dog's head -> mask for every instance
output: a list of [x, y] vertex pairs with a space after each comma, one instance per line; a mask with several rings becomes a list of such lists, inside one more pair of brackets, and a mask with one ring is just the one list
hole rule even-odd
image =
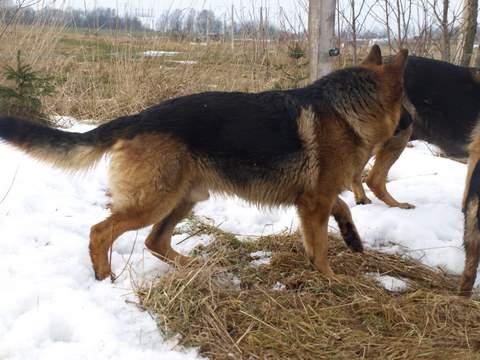
[[383, 64], [381, 51], [379, 45], [374, 45], [367, 56], [363, 61], [360, 66], [368, 69], [372, 71], [376, 74], [378, 94], [378, 99], [381, 105], [385, 110], [387, 116], [387, 120], [391, 125], [389, 130], [392, 135], [396, 128], [400, 119], [402, 102], [404, 97], [404, 73], [408, 57], [408, 50], [402, 49], [393, 57], [391, 62]]
[[360, 65], [335, 71], [318, 80], [310, 86], [315, 89], [314, 94], [320, 94], [315, 107], [318, 113], [329, 113], [336, 117], [340, 116], [358, 136], [363, 142], [374, 146], [385, 141], [392, 136], [400, 120], [404, 83], [403, 77], [408, 55], [407, 50], [402, 50], [393, 58], [391, 63], [383, 64], [380, 48], [376, 45], [371, 48], [368, 55]]

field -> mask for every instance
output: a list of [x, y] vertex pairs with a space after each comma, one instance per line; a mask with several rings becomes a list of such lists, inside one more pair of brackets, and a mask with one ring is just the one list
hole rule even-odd
[[[48, 112], [97, 121], [102, 121], [141, 110], [166, 98], [203, 91], [228, 90], [251, 91], [298, 86], [307, 76], [306, 58], [296, 60], [288, 56], [288, 50], [294, 43], [269, 43], [266, 49], [254, 41], [238, 41], [232, 51], [230, 43], [210, 42], [207, 47], [205, 43], [186, 41], [181, 42], [145, 33], [132, 35], [120, 32], [95, 34], [80, 31], [69, 32], [56, 28], [48, 27], [42, 30], [42, 36], [49, 39], [44, 46], [37, 32], [33, 32], [26, 28], [16, 29], [15, 33], [7, 34], [7, 45], [0, 50], [1, 63], [14, 65], [17, 51], [21, 50], [25, 59], [37, 69], [54, 76], [57, 91], [55, 96], [45, 99], [45, 106]], [[306, 44], [299, 44], [304, 50]]]
[[[338, 278], [335, 282], [324, 279], [306, 262], [297, 230], [298, 220], [293, 208], [261, 211], [237, 199], [214, 198], [197, 206], [192, 216], [180, 225], [172, 241], [179, 251], [195, 255], [195, 262], [177, 271], [153, 257], [142, 245], [148, 229], [124, 235], [112, 249], [111, 260], [116, 282], [94, 280], [88, 253], [88, 228], [108, 215], [106, 180], [107, 157], [90, 173], [80, 176], [64, 174], [31, 160], [1, 143], [0, 148], [0, 281], [6, 290], [0, 301], [0, 359], [63, 359], [68, 352], [73, 359], [97, 358], [134, 359], [269, 359], [288, 358], [311, 359], [479, 359], [480, 311], [477, 289], [472, 301], [456, 297], [457, 278], [463, 267], [461, 196], [466, 170], [465, 164], [441, 157], [431, 145], [414, 141], [390, 171], [388, 188], [398, 199], [418, 205], [414, 210], [391, 209], [367, 192], [373, 204], [357, 207], [350, 192], [341, 194], [350, 207], [367, 251], [364, 255], [351, 254], [339, 239], [336, 225], [331, 221], [331, 247], [329, 256]], [[60, 125], [73, 126], [73, 130], [86, 131], [94, 124], [122, 115], [133, 113], [167, 98], [200, 91], [219, 90], [257, 91], [298, 86], [306, 81], [308, 61], [288, 56], [293, 43], [270, 42], [267, 48], [254, 41], [237, 42], [233, 51], [228, 43], [179, 41], [147, 34], [71, 31], [59, 27], [47, 26], [40, 29], [16, 27], [6, 34], [0, 50], [1, 64], [14, 64], [18, 49], [33, 68], [54, 77], [56, 93], [43, 99], [44, 110]], [[350, 62], [344, 55], [338, 65]]]

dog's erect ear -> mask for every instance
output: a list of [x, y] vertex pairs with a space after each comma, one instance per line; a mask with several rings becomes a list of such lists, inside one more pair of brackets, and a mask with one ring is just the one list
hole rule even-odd
[[389, 66], [391, 66], [396, 68], [403, 72], [407, 63], [408, 57], [408, 50], [406, 49], [401, 49], [393, 59]]
[[381, 65], [382, 63], [382, 58], [381, 51], [379, 46], [375, 44], [376, 45], [373, 45], [367, 57], [363, 60], [362, 64], [365, 65], [371, 64], [376, 65]]

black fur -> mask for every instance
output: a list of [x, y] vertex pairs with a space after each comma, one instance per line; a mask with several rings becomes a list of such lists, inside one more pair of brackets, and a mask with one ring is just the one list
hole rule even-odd
[[404, 108], [402, 108], [402, 111], [399, 123], [395, 131], [394, 135], [396, 135], [405, 130], [413, 123], [413, 119], [409, 112]]
[[192, 153], [207, 154], [220, 158], [224, 157], [248, 163], [255, 161], [271, 162], [285, 154], [292, 154], [302, 150], [302, 145], [298, 136], [297, 119], [303, 109], [311, 108], [320, 117], [324, 114], [337, 114], [344, 107], [354, 108], [366, 103], [362, 99], [365, 95], [375, 92], [375, 82], [370, 71], [360, 68], [337, 71], [304, 88], [282, 91], [271, 91], [255, 94], [243, 93], [209, 92], [181, 97], [166, 101], [139, 114], [138, 119], [140, 123], [137, 128], [132, 128], [132, 132], [157, 131], [169, 133], [190, 145]]
[[[210, 161], [229, 178], [240, 184], [256, 179], [278, 177], [290, 160], [297, 160], [303, 153], [304, 148], [298, 133], [298, 125], [297, 120], [303, 109], [311, 108], [319, 118], [326, 114], [347, 118], [349, 114], [344, 112], [370, 104], [364, 98], [375, 93], [376, 87], [372, 72], [363, 68], [352, 68], [337, 71], [304, 88], [282, 91], [271, 91], [259, 93], [222, 92], [208, 92], [180, 97], [165, 101], [135, 115], [118, 118], [86, 133], [68, 133], [42, 125], [7, 117], [0, 118], [0, 137], [17, 145], [49, 147], [53, 151], [67, 151], [77, 145], [111, 146], [117, 138], [130, 139], [141, 133], [167, 133], [188, 145], [191, 153]], [[376, 109], [365, 108], [357, 110], [374, 112]]]
[[344, 217], [334, 213], [334, 217], [339, 227], [340, 232], [343, 239], [348, 248], [355, 252], [363, 252], [363, 245], [355, 226], [352, 222], [346, 220]]
[[412, 139], [419, 139], [428, 141], [438, 146], [446, 153], [451, 156], [464, 157], [468, 155], [466, 147], [469, 141], [471, 133], [480, 115], [480, 85], [474, 75], [474, 69], [453, 65], [446, 62], [418, 57], [409, 56], [404, 77], [406, 95], [415, 108], [416, 114], [414, 122]]
[[8, 116], [0, 117], [0, 139], [28, 148], [43, 147], [51, 148], [53, 151], [66, 152], [78, 145], [89, 146], [111, 146], [116, 139], [118, 134], [125, 131], [132, 122], [132, 117], [125, 117], [116, 119], [113, 123], [106, 124], [86, 133], [69, 132], [54, 128], [41, 123], [24, 119], [20, 119]]

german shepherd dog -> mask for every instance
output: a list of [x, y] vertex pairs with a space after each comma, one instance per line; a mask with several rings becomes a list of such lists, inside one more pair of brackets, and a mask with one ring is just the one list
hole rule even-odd
[[0, 137], [30, 155], [64, 169], [79, 170], [93, 166], [106, 152], [111, 154], [109, 183], [112, 200], [110, 217], [91, 228], [89, 249], [95, 275], [100, 280], [112, 275], [107, 253], [114, 241], [124, 232], [154, 225], [145, 245], [159, 259], [183, 264], [190, 260], [171, 248], [171, 236], [176, 224], [188, 214], [196, 203], [209, 198], [209, 191], [238, 196], [260, 206], [295, 205], [300, 218], [306, 254], [318, 270], [327, 277], [333, 275], [327, 259], [327, 224], [330, 213], [336, 218], [345, 241], [353, 251], [362, 251], [362, 244], [351, 218], [349, 208], [337, 195], [350, 186], [353, 179], [362, 170], [374, 147], [391, 138], [399, 123], [403, 93], [403, 75], [408, 53], [401, 50], [390, 64], [382, 64], [380, 49], [375, 45], [361, 66], [336, 71], [303, 88], [281, 91], [271, 91], [253, 94], [236, 92], [208, 92], [170, 99], [132, 116], [118, 118], [86, 133], [70, 133], [11, 117], [0, 118]]
[[[465, 217], [464, 245], [466, 250], [466, 263], [460, 287], [461, 295], [470, 296], [475, 280], [480, 257], [480, 212], [478, 204], [480, 197], [480, 110], [480, 69], [457, 66], [446, 62], [414, 56], [409, 56], [404, 75], [405, 97], [400, 123], [393, 137], [376, 149], [376, 161], [367, 179], [367, 184], [377, 197], [389, 205], [405, 208], [413, 207], [413, 205], [396, 201], [388, 192], [385, 185], [387, 173], [401, 153], [409, 140], [420, 139], [437, 145], [447, 156], [460, 159], [469, 157], [467, 178], [463, 199], [463, 210]], [[371, 202], [365, 195], [359, 177], [352, 187], [358, 204]]]

